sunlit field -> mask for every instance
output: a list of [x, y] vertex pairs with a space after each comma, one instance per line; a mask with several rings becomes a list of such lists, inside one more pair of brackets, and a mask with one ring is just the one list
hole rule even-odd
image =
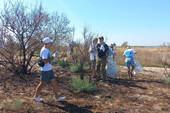
[[[159, 61], [160, 55], [160, 53], [169, 53], [170, 51], [169, 49], [165, 48], [159, 48], [143, 47], [132, 47], [132, 49], [133, 49], [138, 53], [135, 56], [135, 58], [143, 65], [141, 66], [150, 67], [162, 67], [162, 66]], [[125, 61], [123, 60], [125, 59], [123, 55], [123, 54], [126, 49], [124, 46], [124, 48], [122, 47], [117, 47], [116, 49], [117, 55], [116, 60], [119, 66], [120, 65], [124, 65]]]

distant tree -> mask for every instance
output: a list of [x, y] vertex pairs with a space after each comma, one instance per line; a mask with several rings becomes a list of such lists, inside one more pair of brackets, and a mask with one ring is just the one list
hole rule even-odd
[[127, 47], [128, 46], [128, 42], [126, 41], [124, 42], [123, 42], [121, 46], [123, 47]]

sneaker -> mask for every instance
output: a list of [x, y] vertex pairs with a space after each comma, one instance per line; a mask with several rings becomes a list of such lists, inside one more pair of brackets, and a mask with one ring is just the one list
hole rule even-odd
[[58, 102], [64, 100], [66, 98], [64, 97], [59, 97], [56, 101]]
[[104, 82], [106, 82], [106, 79], [101, 80]]
[[42, 102], [43, 100], [41, 98], [37, 97], [33, 99], [38, 102]]
[[133, 78], [134, 74], [133, 76], [132, 71], [130, 74]]

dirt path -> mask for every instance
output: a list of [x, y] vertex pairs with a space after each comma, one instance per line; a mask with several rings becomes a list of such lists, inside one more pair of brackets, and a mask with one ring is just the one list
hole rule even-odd
[[4, 103], [5, 99], [12, 107], [12, 103], [19, 97], [22, 99], [23, 103], [22, 107], [14, 111], [11, 106], [6, 112], [13, 113], [17, 112], [20, 113], [30, 112], [34, 113], [63, 112], [78, 113], [83, 112], [87, 113], [96, 112], [101, 112], [108, 113], [106, 112], [129, 113], [170, 113], [170, 85], [164, 83], [162, 78], [164, 78], [162, 68], [156, 68], [148, 67], [143, 69], [145, 70], [138, 74], [131, 80], [127, 79], [126, 71], [126, 67], [119, 67], [118, 75], [118, 79], [109, 79], [104, 83], [101, 81], [97, 83], [97, 89], [94, 93], [90, 94], [80, 93], [76, 95], [70, 85], [73, 76], [78, 75], [74, 73], [71, 73], [69, 69], [57, 66], [54, 70], [58, 77], [57, 82], [59, 94], [67, 97], [66, 101], [62, 102], [55, 102], [53, 98], [52, 88], [48, 85], [42, 90], [41, 96], [45, 101], [42, 103], [38, 103], [32, 100], [33, 94], [34, 96], [36, 86], [39, 82], [39, 75], [35, 74], [25, 77], [28, 81], [25, 81], [13, 76], [1, 76], [0, 81], [0, 110], [4, 112]]

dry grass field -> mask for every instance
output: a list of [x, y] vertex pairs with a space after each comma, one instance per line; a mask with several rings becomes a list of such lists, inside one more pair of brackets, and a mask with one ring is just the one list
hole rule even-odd
[[[166, 48], [159, 48], [143, 47], [132, 47], [132, 49], [133, 49], [138, 53], [135, 56], [135, 58], [143, 65], [141, 66], [150, 67], [161, 67], [159, 60], [160, 56], [159, 55], [161, 52], [170, 53], [170, 49]], [[123, 55], [123, 54], [126, 49], [127, 48], [119, 47], [117, 49], [116, 47], [117, 56], [116, 60], [119, 65], [125, 64], [124, 63], [124, 59], [125, 59]]]

